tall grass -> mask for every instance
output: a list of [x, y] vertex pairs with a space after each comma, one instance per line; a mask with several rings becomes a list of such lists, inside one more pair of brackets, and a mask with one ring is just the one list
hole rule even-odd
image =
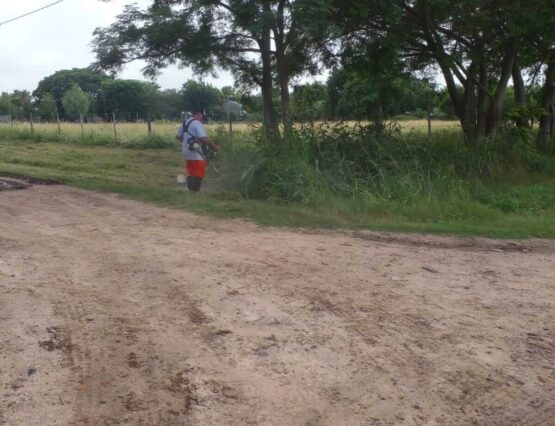
[[479, 220], [492, 216], [490, 207], [507, 212], [555, 214], [555, 162], [553, 157], [539, 155], [528, 138], [506, 130], [496, 141], [485, 141], [473, 148], [464, 145], [461, 132], [447, 130], [434, 133], [429, 137], [419, 132], [403, 133], [399, 125], [393, 123], [381, 129], [371, 124], [320, 123], [295, 129], [284, 138], [280, 147], [266, 142], [261, 132], [253, 132], [246, 141], [227, 155], [227, 162], [235, 166], [234, 172], [226, 174], [246, 198], [310, 204], [340, 204], [350, 199], [360, 207], [394, 206], [398, 213], [410, 218], [440, 220], [463, 218]]

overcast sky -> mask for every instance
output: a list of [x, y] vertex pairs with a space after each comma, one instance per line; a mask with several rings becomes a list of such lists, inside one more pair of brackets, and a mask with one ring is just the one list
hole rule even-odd
[[[136, 3], [142, 6], [150, 4], [152, 0], [113, 0], [107, 3], [96, 0], [64, 0], [63, 2], [25, 18], [0, 26], [0, 92], [18, 89], [34, 90], [41, 79], [61, 69], [80, 68], [88, 66], [94, 59], [90, 45], [93, 29], [111, 24], [126, 4]], [[3, 0], [0, 9], [0, 23], [54, 2], [54, 0], [23, 0], [11, 1]], [[163, 88], [179, 88], [187, 79], [194, 78], [192, 70], [173, 67], [168, 69], [158, 78], [157, 83]], [[141, 73], [142, 63], [132, 63], [121, 73], [120, 78], [137, 79], [144, 79]], [[220, 73], [219, 78], [215, 79], [207, 77], [202, 79], [219, 87], [233, 84], [233, 78], [227, 73]]]

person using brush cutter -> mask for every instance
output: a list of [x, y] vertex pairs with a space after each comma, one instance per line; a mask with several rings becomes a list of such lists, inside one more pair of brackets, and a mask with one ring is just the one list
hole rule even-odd
[[200, 191], [202, 180], [206, 174], [206, 170], [207, 160], [210, 156], [210, 149], [217, 151], [221, 149], [221, 146], [211, 141], [207, 136], [206, 132], [202, 123], [205, 121], [203, 112], [200, 110], [194, 110], [191, 118], [187, 119], [179, 129], [176, 136], [176, 140], [182, 142], [182, 149], [184, 160], [184, 166], [187, 177], [187, 186], [190, 191], [196, 192]]

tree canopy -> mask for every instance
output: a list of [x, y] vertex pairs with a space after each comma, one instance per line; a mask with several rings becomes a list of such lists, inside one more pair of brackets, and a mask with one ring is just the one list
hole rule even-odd
[[100, 88], [103, 81], [111, 79], [105, 73], [98, 71], [94, 71], [88, 68], [74, 68], [70, 70], [60, 70], [51, 75], [46, 77], [40, 81], [37, 88], [33, 92], [33, 97], [39, 102], [46, 94], [50, 93], [56, 101], [58, 110], [62, 118], [66, 118], [67, 113], [63, 105], [62, 100], [65, 93], [75, 85], [78, 85], [84, 92], [88, 94], [93, 107], [92, 110], [96, 110], [97, 99]]
[[57, 111], [57, 106], [54, 97], [51, 93], [47, 93], [39, 100], [37, 111], [40, 117], [47, 120], [52, 120], [56, 117]]
[[138, 115], [144, 117], [148, 114], [153, 112], [156, 103], [157, 91], [157, 87], [152, 83], [135, 80], [107, 79], [102, 82], [100, 87], [98, 99], [100, 109], [109, 114], [117, 112], [120, 117], [132, 119]]
[[217, 67], [231, 71], [239, 83], [245, 86], [258, 86], [262, 93], [265, 129], [269, 139], [278, 141], [279, 129], [273, 100], [274, 86], [279, 89], [281, 104], [281, 116], [287, 128], [289, 121], [289, 85], [292, 78], [305, 72], [314, 72], [318, 69], [321, 50], [328, 26], [326, 18], [330, 12], [327, 1], [299, 0], [294, 2], [265, 0], [252, 1], [238, 0], [219, 1], [209, 0], [186, 1], [172, 0], [157, 0], [146, 10], [142, 10], [135, 5], [126, 7], [124, 11], [110, 27], [95, 30], [94, 45], [98, 60], [97, 67], [106, 70], [117, 71], [128, 62], [137, 59], [144, 59], [147, 64], [144, 71], [148, 75], [155, 75], [168, 64], [191, 66], [198, 75], [213, 71]]
[[70, 89], [65, 92], [62, 99], [62, 104], [66, 113], [69, 118], [74, 119], [88, 112], [90, 107], [90, 96], [85, 92], [75, 83]]
[[342, 0], [334, 0], [336, 23], [341, 28], [344, 51], [347, 55], [385, 51], [402, 60], [406, 67], [415, 71], [438, 69], [443, 76], [455, 113], [460, 120], [468, 143], [473, 145], [482, 138], [495, 136], [508, 84], [511, 77], [518, 83], [520, 72], [519, 63], [536, 63], [552, 56], [555, 7], [554, 2], [540, 3], [531, 0], [507, 1], [492, 0], [486, 1], [473, 0], [462, 2], [451, 0], [398, 0], [387, 2], [376, 0], [353, 3]]
[[221, 91], [211, 85], [189, 79], [183, 86], [181, 92], [183, 106], [185, 111], [203, 110], [207, 114], [221, 114], [223, 101], [223, 96]]

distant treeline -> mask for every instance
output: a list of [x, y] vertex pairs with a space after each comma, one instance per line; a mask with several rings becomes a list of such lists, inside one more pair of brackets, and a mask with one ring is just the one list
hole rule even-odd
[[[0, 94], [0, 114], [9, 114], [16, 120], [28, 120], [30, 116], [45, 121], [56, 120], [56, 113], [61, 120], [78, 120], [81, 113], [87, 118], [110, 120], [115, 113], [119, 121], [133, 121], [151, 119], [179, 120], [183, 113], [199, 107], [214, 121], [227, 119], [223, 104], [227, 100], [233, 100], [242, 104], [245, 113], [233, 119], [247, 119], [251, 121], [262, 121], [263, 106], [262, 95], [227, 86], [220, 89], [208, 84], [191, 80], [185, 82], [180, 90], [170, 89], [162, 90], [152, 82], [112, 78], [104, 73], [85, 68], [59, 71], [43, 79], [32, 93], [22, 90]], [[457, 119], [447, 90], [427, 80], [408, 74], [397, 75], [384, 91], [384, 86], [344, 69], [336, 69], [330, 76], [325, 84], [319, 82], [294, 85], [291, 96], [291, 115], [294, 121], [304, 122], [314, 120], [356, 120], [380, 117], [391, 119], [416, 118]], [[505, 98], [505, 118], [510, 117], [514, 107], [514, 96], [510, 95]], [[279, 115], [279, 92], [273, 99]]]

